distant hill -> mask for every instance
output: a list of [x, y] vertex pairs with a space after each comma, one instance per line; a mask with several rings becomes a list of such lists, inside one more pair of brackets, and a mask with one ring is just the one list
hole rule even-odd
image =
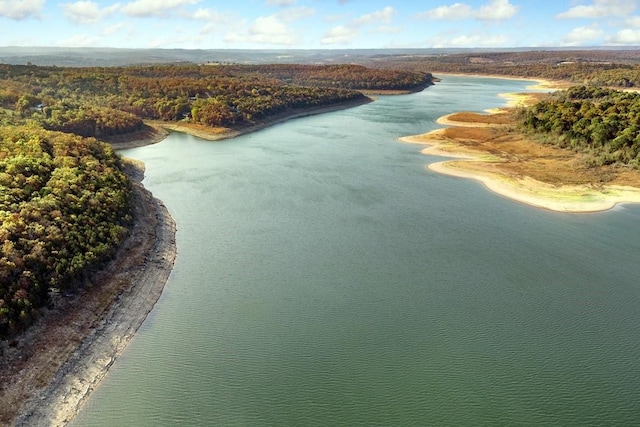
[[[262, 50], [222, 49], [201, 50], [195, 49], [136, 49], [90, 48], [34, 47], [0, 47], [0, 63], [20, 65], [58, 66], [64, 67], [112, 66], [189, 63], [235, 63], [246, 64], [279, 63], [319, 64], [336, 63], [365, 63], [395, 58], [418, 57], [440, 57], [448, 55], [478, 53], [513, 53], [520, 59], [529, 52], [562, 52], [567, 49], [548, 48], [456, 49], [452, 48], [442, 49], [322, 49], [314, 50], [296, 49]], [[587, 52], [599, 52], [598, 57], [607, 56], [611, 60], [628, 59], [631, 53], [638, 48], [617, 48], [581, 48]], [[636, 60], [640, 55], [632, 55]]]

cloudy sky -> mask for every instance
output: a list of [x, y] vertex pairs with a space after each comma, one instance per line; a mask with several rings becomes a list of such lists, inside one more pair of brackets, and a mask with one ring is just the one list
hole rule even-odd
[[45, 0], [0, 0], [0, 46], [97, 46], [104, 47], [233, 49], [276, 48], [328, 49], [336, 48], [517, 47], [622, 46], [640, 45], [640, 0], [330, 0], [89, 0], [85, 1]]

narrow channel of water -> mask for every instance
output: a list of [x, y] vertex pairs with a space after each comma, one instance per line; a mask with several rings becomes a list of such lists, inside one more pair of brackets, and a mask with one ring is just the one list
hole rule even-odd
[[489, 192], [477, 182], [435, 174], [423, 166], [439, 159], [421, 155], [419, 146], [398, 143], [396, 138], [432, 130], [437, 117], [451, 112], [496, 107], [504, 102], [496, 94], [524, 90], [527, 82], [479, 78], [447, 77], [443, 82], [415, 95], [380, 97], [376, 102], [347, 110], [295, 120], [231, 140], [210, 143], [178, 132], [159, 144], [122, 153], [147, 163], [146, 186], [165, 202], [178, 224], [178, 257], [174, 271], [157, 306], [73, 423], [78, 426], [150, 425], [632, 425], [640, 421], [640, 284], [640, 207], [629, 205], [594, 214], [562, 214], [531, 208]]

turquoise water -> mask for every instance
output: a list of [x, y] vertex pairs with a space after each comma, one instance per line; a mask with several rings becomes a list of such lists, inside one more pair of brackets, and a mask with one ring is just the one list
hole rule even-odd
[[603, 213], [563, 214], [532, 208], [491, 193], [477, 182], [437, 174], [426, 169], [425, 164], [442, 159], [420, 155], [421, 146], [398, 143], [396, 138], [432, 130], [437, 117], [457, 110], [481, 110], [502, 105], [498, 93], [524, 90], [527, 82], [477, 78], [448, 77], [441, 83], [415, 95], [380, 97], [376, 102], [347, 110], [295, 120], [231, 140], [212, 143], [176, 132], [160, 144], [123, 152], [147, 164], [146, 186], [165, 202], [177, 222], [178, 258], [165, 292], [145, 323], [72, 424], [77, 426], [238, 425], [308, 426], [314, 425], [632, 425], [640, 423], [640, 287], [638, 276], [640, 206], [625, 205]]

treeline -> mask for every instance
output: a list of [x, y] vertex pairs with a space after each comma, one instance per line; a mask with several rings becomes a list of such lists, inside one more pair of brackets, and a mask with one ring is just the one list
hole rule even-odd
[[558, 92], [530, 107], [518, 111], [519, 122], [525, 130], [535, 135], [542, 136], [543, 141], [588, 154], [588, 165], [602, 165], [616, 163], [640, 167], [640, 93], [592, 87], [581, 86]]
[[355, 65], [340, 65], [322, 66], [278, 64], [273, 65], [166, 65], [102, 68], [68, 68], [0, 65], [0, 106], [6, 110], [2, 121], [31, 120], [48, 129], [74, 133], [85, 136], [108, 137], [138, 130], [145, 119], [172, 121], [184, 120], [215, 127], [227, 127], [269, 117], [284, 111], [331, 105], [365, 98], [359, 90], [418, 90], [429, 84], [430, 76], [424, 73], [377, 70]]
[[383, 90], [414, 91], [423, 89], [432, 84], [432, 74], [427, 72], [411, 72], [394, 69], [376, 69], [354, 64], [315, 65], [275, 64], [273, 65], [241, 66], [246, 70], [251, 69], [287, 83], [304, 86], [340, 88], [358, 90]]
[[112, 255], [124, 235], [131, 220], [131, 185], [121, 169], [121, 161], [109, 146], [94, 139], [29, 127], [1, 126], [0, 132], [0, 339], [5, 338], [29, 325], [40, 308], [49, 301], [50, 294], [75, 287], [81, 279]]
[[130, 133], [140, 129], [143, 125], [143, 121], [134, 114], [108, 107], [90, 106], [84, 108], [80, 106], [72, 108], [60, 104], [42, 108], [44, 117], [39, 119], [44, 129], [70, 133], [86, 137], [94, 136], [98, 138], [102, 138], [117, 135]]
[[377, 66], [381, 67], [406, 70], [419, 73], [428, 71], [434, 73], [454, 73], [485, 74], [514, 77], [537, 78], [566, 81], [578, 85], [603, 86], [621, 88], [640, 87], [640, 53], [636, 51], [545, 51], [474, 53], [430, 56], [392, 57], [377, 62]]

